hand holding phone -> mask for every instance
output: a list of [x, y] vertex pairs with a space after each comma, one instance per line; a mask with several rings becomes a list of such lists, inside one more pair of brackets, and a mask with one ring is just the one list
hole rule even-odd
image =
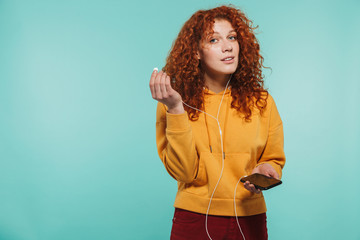
[[247, 181], [248, 181], [255, 186], [256, 189], [263, 190], [267, 190], [279, 185], [283, 182], [282, 181], [271, 177], [266, 176], [262, 174], [256, 173], [255, 173], [248, 176], [241, 178], [241, 180], [240, 181], [244, 183]]

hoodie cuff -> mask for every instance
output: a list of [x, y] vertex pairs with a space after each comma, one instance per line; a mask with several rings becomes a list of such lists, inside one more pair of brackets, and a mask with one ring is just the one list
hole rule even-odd
[[173, 114], [166, 112], [167, 130], [174, 131], [181, 131], [188, 130], [190, 127], [190, 125], [187, 113], [185, 112], [181, 114]]

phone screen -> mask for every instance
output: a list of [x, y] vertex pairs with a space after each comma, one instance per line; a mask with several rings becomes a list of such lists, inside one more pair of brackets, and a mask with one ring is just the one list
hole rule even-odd
[[254, 184], [255, 187], [261, 190], [267, 190], [276, 186], [280, 185], [283, 182], [279, 180], [274, 178], [263, 175], [263, 174], [256, 173], [251, 175], [250, 175], [241, 179], [241, 182], [246, 183], [244, 182], [248, 181], [253, 184]]

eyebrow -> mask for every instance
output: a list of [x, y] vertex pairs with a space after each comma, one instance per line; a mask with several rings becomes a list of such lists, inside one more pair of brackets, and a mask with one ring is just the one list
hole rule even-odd
[[[233, 32], [237, 33], [236, 32], [233, 28], [233, 30], [230, 30], [228, 33], [228, 34]], [[213, 34], [221, 34], [218, 32], [213, 32]]]

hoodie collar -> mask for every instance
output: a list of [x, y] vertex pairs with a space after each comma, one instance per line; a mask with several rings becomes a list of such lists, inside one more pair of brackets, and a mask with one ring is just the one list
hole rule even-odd
[[[218, 93], [216, 93], [205, 87], [203, 88], [204, 94], [211, 95], [220, 95], [222, 96], [224, 92], [224, 90]], [[231, 92], [231, 86], [229, 86], [226, 90], [225, 95], [230, 94]]]

